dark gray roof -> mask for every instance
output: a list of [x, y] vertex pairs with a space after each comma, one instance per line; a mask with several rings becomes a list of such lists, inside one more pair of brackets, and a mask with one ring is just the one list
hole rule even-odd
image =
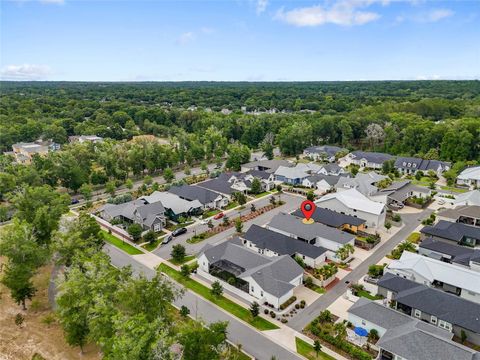
[[458, 242], [462, 240], [465, 236], [470, 237], [474, 239], [480, 240], [480, 228], [463, 224], [464, 223], [455, 223], [443, 220], [441, 220], [433, 226], [426, 226], [420, 230], [421, 233], [446, 239]]
[[[357, 217], [339, 213], [332, 210], [316, 207], [316, 208], [311, 218], [316, 222], [324, 224], [333, 227], [337, 228], [346, 224], [356, 226], [358, 226], [365, 223], [366, 221]], [[298, 209], [291, 214], [297, 217], [304, 217], [300, 209]]]
[[260, 161], [255, 161], [247, 163], [242, 165], [242, 167], [259, 170], [263, 170], [269, 173], [273, 173], [274, 172], [281, 166], [288, 167], [292, 167], [296, 165], [286, 160], [258, 160]]
[[355, 158], [360, 159], [364, 158], [369, 162], [380, 164], [384, 164], [383, 163], [395, 157], [389, 154], [376, 152], [371, 152], [355, 151], [351, 153]]
[[244, 279], [250, 276], [261, 286], [264, 291], [276, 296], [282, 296], [296, 286], [288, 283], [303, 274], [303, 269], [289, 256], [268, 257], [254, 252], [243, 246], [236, 239], [232, 241], [226, 241], [220, 244], [214, 246], [207, 244], [200, 253], [205, 255], [210, 263], [215, 263], [222, 260], [227, 261], [243, 269], [238, 277]]
[[425, 160], [420, 158], [410, 157], [398, 157], [395, 162], [395, 168], [404, 169], [410, 169], [426, 171], [431, 170], [437, 171], [439, 167], [445, 168], [451, 166], [451, 163], [437, 160]]
[[463, 206], [458, 206], [453, 209], [445, 209], [441, 210], [438, 212], [438, 216], [444, 217], [456, 220], [458, 220], [460, 216], [475, 218], [480, 218], [480, 206], [478, 205], [461, 205]]
[[220, 177], [214, 179], [208, 180], [197, 184], [197, 186], [207, 189], [223, 194], [230, 195], [232, 194], [236, 191], [230, 187], [232, 184], [227, 181], [224, 177]]
[[193, 185], [184, 185], [180, 186], [174, 186], [170, 187], [169, 192], [177, 195], [182, 198], [190, 201], [197, 200], [204, 205], [213, 202], [219, 195], [218, 193], [202, 187]]
[[305, 217], [297, 217], [291, 214], [279, 213], [273, 217], [268, 225], [271, 228], [279, 230], [296, 236], [302, 239], [309, 241], [318, 237], [342, 244], [342, 245], [350, 242], [356, 237], [353, 235], [331, 227], [329, 227], [320, 223], [304, 224], [302, 220]]
[[395, 275], [391, 273], [386, 273], [378, 280], [377, 284], [378, 286], [397, 293], [406, 290], [417, 287], [419, 285], [416, 283], [411, 281]]
[[[454, 262], [459, 262], [455, 260], [460, 256], [462, 259], [469, 258], [477, 252], [473, 248], [457, 245], [452, 243], [448, 243], [444, 241], [434, 239], [429, 237], [425, 239], [420, 243], [419, 247], [421, 248], [430, 250], [439, 253], [450, 256]], [[468, 260], [465, 265], [469, 266], [468, 265]], [[479, 255], [480, 257], [480, 251], [478, 251]]]
[[145, 225], [150, 226], [154, 223], [155, 219], [159, 216], [163, 216], [163, 215], [165, 211], [163, 204], [160, 202], [155, 202], [148, 204], [144, 205], [137, 208], [137, 212], [141, 217]]
[[328, 173], [333, 172], [338, 173], [342, 169], [338, 164], [334, 163], [327, 163], [329, 164], [324, 164], [323, 167]]
[[244, 235], [243, 238], [253, 242], [258, 248], [271, 250], [281, 255], [287, 255], [292, 256], [298, 253], [315, 259], [325, 253], [327, 249], [306, 243], [306, 242], [284, 235], [274, 231], [263, 228], [257, 225], [253, 224]]
[[368, 321], [387, 330], [376, 344], [379, 347], [409, 360], [432, 360], [445, 359], [468, 360], [476, 360], [480, 357], [476, 351], [463, 346], [452, 341], [453, 334], [436, 326], [431, 325], [410, 317], [397, 311], [370, 300], [361, 297], [356, 303], [351, 306], [348, 312]]
[[253, 170], [249, 170], [246, 174], [254, 176], [254, 177], [266, 180], [267, 179], [271, 176], [271, 173], [265, 172], [267, 171]]
[[474, 332], [480, 334], [480, 304], [469, 301], [455, 295], [404, 279], [411, 282], [417, 286], [400, 292], [393, 298], [398, 302], [419, 310], [428, 314], [433, 315], [440, 319]]

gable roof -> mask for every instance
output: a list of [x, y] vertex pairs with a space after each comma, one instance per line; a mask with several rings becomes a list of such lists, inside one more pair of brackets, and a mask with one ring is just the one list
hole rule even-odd
[[308, 179], [311, 183], [315, 184], [323, 180], [329, 185], [332, 186], [336, 185], [342, 177], [334, 175], [315, 174], [310, 176], [305, 179]]
[[394, 158], [392, 155], [384, 153], [374, 152], [355, 151], [350, 154], [352, 158], [359, 159], [365, 159], [369, 162], [379, 164], [383, 164], [384, 162]]
[[332, 199], [336, 199], [350, 209], [354, 209], [377, 215], [381, 214], [384, 210], [384, 205], [381, 203], [372, 201], [355, 189], [346, 190], [334, 193], [328, 194], [317, 200], [315, 203], [321, 206], [321, 204]]
[[271, 173], [265, 172], [267, 171], [255, 170], [250, 170], [246, 173], [244, 174], [248, 175], [252, 175], [253, 177], [261, 179], [266, 180], [271, 176]]
[[375, 172], [370, 172], [368, 173], [358, 173], [355, 178], [344, 177], [340, 179], [337, 184], [337, 188], [343, 187], [344, 188], [354, 188], [364, 195], [368, 196], [373, 194], [378, 191], [378, 187], [374, 185], [376, 183], [382, 180], [388, 178]]
[[476, 166], [474, 167], [470, 167], [463, 170], [457, 177], [459, 179], [465, 180], [469, 179], [474, 180], [480, 180], [480, 166]]
[[232, 184], [228, 182], [224, 175], [223, 177], [220, 177], [212, 179], [199, 183], [196, 184], [196, 186], [211, 190], [215, 192], [227, 195], [230, 195], [237, 191], [232, 188]]
[[264, 170], [269, 173], [272, 173], [276, 171], [280, 166], [288, 167], [292, 167], [295, 165], [289, 161], [281, 159], [279, 160], [262, 160], [250, 162], [242, 165], [242, 167], [247, 168], [253, 169]]
[[113, 218], [119, 216], [126, 218], [133, 221], [134, 219], [134, 213], [137, 208], [145, 205], [147, 202], [141, 199], [130, 201], [125, 203], [117, 204], [111, 204], [107, 203], [99, 210], [105, 213], [109, 216]]
[[346, 150], [345, 148], [341, 148], [337, 146], [325, 145], [323, 145], [319, 146], [315, 146], [307, 147], [303, 152], [314, 153], [321, 155], [323, 154], [329, 157], [333, 157], [334, 156], [339, 152]]
[[353, 235], [325, 225], [320, 223], [304, 224], [302, 220], [303, 216], [297, 217], [293, 215], [283, 213], [279, 213], [271, 219], [268, 225], [269, 228], [276, 229], [296, 236], [302, 239], [309, 241], [318, 237], [326, 239], [343, 245], [354, 240], [355, 236]]
[[462, 265], [469, 266], [470, 259], [480, 257], [480, 250], [475, 250], [470, 247], [462, 246], [435, 239], [428, 237], [421, 242], [419, 246], [421, 249], [425, 249], [429, 250], [445, 255], [449, 256], [453, 262], [458, 263]]
[[[325, 224], [325, 225], [337, 228], [342, 226], [346, 224], [356, 226], [358, 226], [365, 223], [366, 221], [357, 217], [352, 216], [344, 214], [328, 209], [316, 207], [314, 212], [311, 217], [315, 222]], [[303, 215], [299, 208], [291, 214], [302, 219]]]
[[438, 212], [438, 216], [456, 220], [461, 216], [476, 218], [480, 218], [480, 205], [461, 205], [451, 209], [445, 209], [441, 210]]
[[461, 241], [465, 236], [475, 239], [480, 240], [480, 228], [468, 225], [461, 223], [450, 222], [445, 220], [441, 220], [433, 226], [426, 226], [421, 229], [420, 232], [427, 235], [439, 237], [457, 242]]
[[303, 179], [309, 176], [309, 174], [301, 167], [288, 167], [280, 166], [275, 172], [276, 177], [277, 176], [282, 176], [288, 179]]
[[287, 255], [292, 256], [298, 253], [309, 257], [315, 259], [325, 253], [327, 249], [310, 244], [305, 242], [253, 224], [243, 236], [243, 238], [252, 242], [259, 248], [264, 249], [268, 249], [282, 255]]
[[381, 348], [407, 359], [412, 360], [436, 360], [441, 359], [476, 360], [480, 357], [476, 351], [456, 343], [452, 341], [453, 333], [420, 321], [370, 300], [361, 297], [356, 303], [351, 306], [348, 312], [387, 330], [376, 345]]
[[415, 273], [431, 282], [435, 280], [473, 292], [480, 295], [480, 272], [472, 270], [459, 265], [446, 263], [441, 261], [406, 251], [404, 251], [400, 259], [392, 261], [385, 269], [388, 272], [405, 271], [410, 274]]
[[261, 286], [263, 290], [273, 295], [280, 297], [295, 287], [289, 282], [303, 274], [303, 270], [293, 259], [288, 256], [268, 257], [252, 251], [233, 241], [226, 241], [214, 246], [210, 245], [206, 245], [200, 253], [199, 256], [203, 254], [207, 257], [208, 261], [212, 264], [223, 260], [234, 264], [242, 269], [238, 277], [244, 279], [250, 276]]
[[404, 169], [411, 169], [425, 171], [432, 170], [437, 171], [439, 167], [444, 169], [451, 166], [451, 163], [437, 160], [425, 160], [420, 158], [410, 157], [398, 157], [394, 163], [395, 168]]
[[202, 204], [197, 200], [189, 201], [181, 198], [177, 195], [167, 192], [154, 191], [151, 195], [141, 197], [140, 199], [144, 200], [148, 203], [152, 203], [161, 202], [164, 208], [169, 209], [176, 214], [186, 213], [194, 209], [202, 208]]
[[189, 201], [197, 200], [204, 205], [212, 202], [216, 200], [220, 195], [219, 193], [212, 191], [208, 189], [193, 185], [183, 185], [179, 186], [173, 186], [167, 191]]
[[342, 169], [338, 164], [334, 163], [330, 163], [322, 165], [323, 169], [324, 169], [329, 173], [333, 172], [337, 173], [341, 171]]
[[473, 190], [471, 191], [456, 195], [454, 200], [453, 203], [459, 205], [480, 205], [480, 190]]

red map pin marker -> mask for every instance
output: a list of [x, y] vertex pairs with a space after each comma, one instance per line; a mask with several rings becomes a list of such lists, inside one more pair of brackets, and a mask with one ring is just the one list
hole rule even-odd
[[316, 208], [316, 206], [313, 201], [308, 200], [306, 200], [302, 202], [301, 206], [301, 210], [305, 218], [303, 221], [303, 223], [308, 224], [310, 224], [314, 222], [311, 218]]

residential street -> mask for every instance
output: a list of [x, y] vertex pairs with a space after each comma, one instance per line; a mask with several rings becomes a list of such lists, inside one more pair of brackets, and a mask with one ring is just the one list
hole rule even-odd
[[410, 214], [402, 214], [402, 220], [406, 225], [390, 239], [382, 245], [370, 256], [344, 278], [339, 283], [292, 319], [287, 325], [298, 331], [302, 331], [305, 326], [309, 323], [323, 310], [329, 306], [347, 290], [348, 284], [345, 282], [353, 283], [358, 282], [368, 271], [368, 267], [379, 262], [383, 257], [389, 253], [401, 242], [406, 239], [411, 232], [420, 224], [422, 220], [430, 215], [434, 211], [427, 208], [420, 213]]
[[[196, 244], [189, 244], [185, 241], [195, 234], [195, 231], [198, 234], [208, 230], [208, 225], [195, 224], [188, 228], [188, 232], [173, 239], [169, 244], [160, 246], [153, 253], [165, 259], [169, 259], [173, 245], [180, 244], [185, 246], [188, 254], [196, 254], [207, 244], [215, 244], [223, 241], [236, 232], [234, 227], [227, 230], [201, 242]], [[271, 218], [280, 212], [289, 212], [299, 207], [304, 198], [286, 193], [280, 194], [281, 200], [285, 202], [285, 204], [259, 216], [245, 223], [243, 229], [245, 232], [252, 224], [263, 225], [271, 220]], [[263, 206], [270, 204], [270, 196], [266, 196], [259, 199], [254, 202], [257, 209]], [[231, 218], [238, 217], [239, 213], [238, 209], [231, 212], [225, 211], [225, 214]], [[250, 212], [251, 202], [240, 212], [244, 215]], [[218, 220], [211, 220], [216, 224], [221, 223], [222, 219]], [[278, 198], [277, 194], [273, 195]]]
[[[176, 306], [180, 306], [184, 305], [189, 308], [193, 317], [205, 320], [207, 323], [217, 321], [228, 321], [228, 339], [235, 344], [242, 344], [242, 348], [257, 359], [262, 360], [270, 360], [273, 355], [279, 360], [297, 360], [302, 358], [271, 340], [260, 332], [245, 324], [209, 302], [192, 292], [186, 291], [183, 297], [174, 302]], [[119, 250], [113, 246], [106, 244], [104, 250], [111, 258], [112, 264], [118, 267], [122, 267], [131, 265], [135, 274], [143, 273], [148, 277], [155, 275], [153, 270], [138, 262], [134, 258]]]

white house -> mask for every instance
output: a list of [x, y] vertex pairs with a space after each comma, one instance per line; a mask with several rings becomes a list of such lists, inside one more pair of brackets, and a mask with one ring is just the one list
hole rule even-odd
[[335, 193], [328, 194], [319, 199], [315, 202], [318, 207], [327, 209], [360, 218], [366, 220], [366, 227], [380, 228], [385, 222], [386, 211], [384, 204], [370, 200], [364, 195], [357, 190], [355, 188]]
[[351, 163], [359, 166], [363, 168], [382, 169], [383, 163], [394, 158], [392, 155], [386, 154], [384, 153], [372, 152], [354, 151], [348, 155]]
[[416, 282], [425, 285], [441, 289], [444, 291], [455, 294], [467, 300], [480, 303], [480, 272], [458, 265], [448, 263], [428, 257], [406, 251], [404, 251], [400, 259], [393, 261], [385, 268], [385, 272], [394, 274]]
[[479, 188], [480, 186], [480, 166], [475, 166], [477, 167], [470, 167], [463, 170], [457, 177], [457, 184], [467, 186], [472, 189]]
[[288, 255], [269, 257], [253, 251], [234, 241], [227, 241], [214, 246], [207, 244], [198, 256], [198, 274], [201, 276], [206, 274], [216, 276], [221, 282], [227, 277], [234, 280], [235, 287], [240, 291], [236, 293], [242, 296], [242, 291], [255, 299], [260, 303], [268, 303], [278, 309], [284, 303], [293, 296], [294, 289], [303, 283], [303, 269]]

